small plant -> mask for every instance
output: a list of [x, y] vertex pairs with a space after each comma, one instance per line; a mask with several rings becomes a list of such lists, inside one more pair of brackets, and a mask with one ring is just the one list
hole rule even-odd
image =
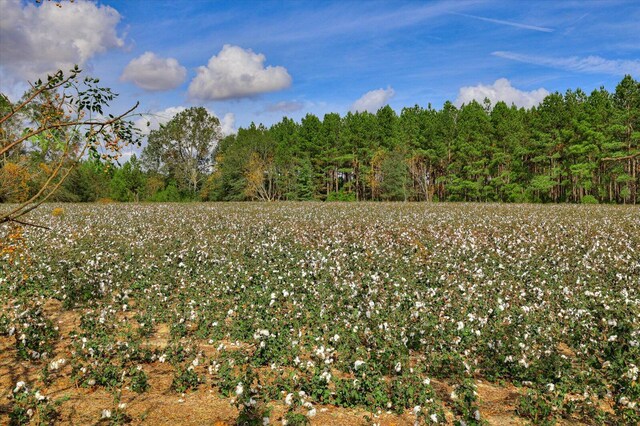
[[455, 413], [459, 418], [454, 423], [459, 426], [465, 425], [474, 426], [487, 424], [487, 422], [481, 418], [480, 412], [477, 403], [478, 399], [477, 388], [472, 378], [465, 378], [459, 385], [455, 386], [451, 396], [453, 404], [453, 409]]
[[143, 313], [136, 313], [135, 318], [139, 325], [138, 331], [139, 337], [148, 337], [152, 335], [155, 329], [153, 317], [150, 313], [145, 312]]
[[594, 196], [590, 195], [586, 195], [582, 197], [581, 202], [583, 204], [597, 204], [599, 203], [597, 199]]
[[190, 389], [193, 390], [197, 389], [200, 383], [200, 379], [194, 369], [190, 367], [185, 369], [178, 366], [175, 371], [173, 381], [171, 387], [173, 390], [179, 393], [183, 393]]
[[59, 416], [58, 407], [69, 398], [66, 397], [62, 398], [52, 402], [48, 397], [42, 394], [36, 389], [31, 390], [23, 381], [19, 381], [16, 385], [12, 393], [12, 407], [9, 416], [9, 425], [13, 426], [24, 425], [34, 423], [42, 426], [54, 424]]
[[54, 344], [60, 334], [57, 329], [48, 318], [45, 317], [40, 307], [36, 306], [25, 310], [18, 316], [15, 322], [15, 330], [16, 348], [21, 359], [28, 360], [34, 360], [43, 359], [49, 357], [53, 354]]
[[131, 383], [131, 390], [137, 393], [143, 393], [147, 391], [149, 387], [147, 376], [145, 372], [143, 371], [142, 366], [138, 366], [132, 369], [130, 373]]
[[260, 393], [262, 387], [259, 381], [259, 377], [249, 366], [242, 379], [243, 381], [238, 382], [234, 390], [235, 395], [234, 402], [239, 411], [238, 417], [236, 423], [243, 426], [261, 426], [269, 424], [270, 419], [271, 407], [264, 403]]
[[286, 422], [287, 426], [306, 426], [310, 424], [310, 421], [308, 417], [301, 413], [289, 411], [285, 414], [284, 419]]
[[530, 420], [535, 424], [549, 426], [555, 424], [555, 412], [562, 406], [562, 399], [559, 399], [553, 392], [532, 390], [528, 390], [526, 394], [519, 398], [516, 408], [517, 415]]

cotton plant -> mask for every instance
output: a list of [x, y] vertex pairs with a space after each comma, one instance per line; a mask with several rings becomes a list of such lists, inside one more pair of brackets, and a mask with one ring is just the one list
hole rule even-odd
[[[14, 340], [26, 361], [49, 373], [52, 381], [70, 373], [80, 387], [126, 387], [144, 389], [142, 373], [151, 375], [149, 365], [159, 363], [177, 376], [198, 375], [198, 388], [215, 390], [231, 400], [240, 381], [245, 397], [252, 387], [264, 398], [277, 399], [304, 389], [306, 400], [319, 412], [318, 403], [405, 413], [427, 424], [445, 421], [435, 407], [451, 395], [432, 395], [424, 379], [440, 380], [451, 387], [469, 378], [517, 384], [526, 398], [520, 411], [535, 414], [567, 397], [550, 416], [566, 414], [588, 418], [589, 410], [605, 400], [613, 405], [613, 423], [632, 422], [637, 414], [640, 288], [637, 280], [640, 219], [633, 207], [445, 204], [420, 205], [228, 204], [183, 205], [179, 209], [165, 205], [69, 205], [47, 235], [28, 229], [24, 235], [30, 248], [29, 280], [21, 289], [10, 283], [0, 295], [6, 314], [0, 321], [0, 333]], [[54, 315], [41, 308], [46, 300], [57, 300], [67, 309], [82, 313], [81, 323], [65, 340], [57, 341]], [[259, 390], [242, 378], [247, 366], [274, 379]], [[461, 407], [460, 421], [475, 422], [475, 401]], [[415, 398], [404, 389], [424, 390], [425, 398]], [[66, 364], [50, 368], [63, 357]], [[308, 409], [300, 405], [300, 413], [306, 417]]]

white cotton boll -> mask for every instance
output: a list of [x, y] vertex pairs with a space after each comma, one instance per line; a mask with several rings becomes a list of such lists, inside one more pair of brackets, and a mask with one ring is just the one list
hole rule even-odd
[[462, 321], [458, 321], [457, 324], [457, 330], [459, 331], [463, 329], [464, 327], [464, 323]]
[[402, 368], [401, 363], [399, 362], [397, 363], [396, 364], [394, 368], [397, 373], [400, 373]]
[[270, 424], [270, 418], [268, 417], [263, 417], [262, 422], [263, 426], [266, 426]]
[[413, 411], [414, 415], [418, 415], [420, 413], [421, 409], [421, 407], [419, 406], [415, 406], [413, 409]]
[[354, 363], [354, 369], [359, 369], [359, 367], [365, 364], [365, 361], [360, 360], [356, 360]]
[[23, 388], [27, 389], [26, 388], [26, 383], [23, 381], [18, 381], [16, 384], [15, 389], [14, 387], [13, 393], [17, 393], [18, 392]]
[[438, 423], [438, 418], [437, 414], [431, 414], [430, 416], [430, 420], [435, 423]]
[[640, 370], [635, 364], [631, 364], [631, 366], [626, 375], [631, 381], [636, 381], [640, 372]]
[[307, 414], [307, 417], [312, 418], [316, 416], [317, 412], [318, 411], [314, 408], [313, 408], [309, 410]]
[[292, 393], [288, 393], [286, 397], [285, 396], [285, 401], [286, 405], [292, 405], [293, 401], [293, 395]]
[[111, 418], [111, 410], [105, 409], [103, 409], [101, 415], [101, 419], [107, 419]]
[[242, 395], [243, 391], [243, 386], [242, 382], [239, 382], [235, 389], [235, 394], [238, 396]]

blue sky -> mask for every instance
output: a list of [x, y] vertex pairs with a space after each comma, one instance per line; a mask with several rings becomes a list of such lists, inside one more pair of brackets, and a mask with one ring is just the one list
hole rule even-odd
[[[228, 131], [255, 121], [270, 125], [286, 115], [298, 120], [308, 112], [321, 116], [328, 112], [346, 113], [350, 110], [374, 110], [387, 103], [397, 111], [415, 104], [440, 108], [446, 99], [459, 103], [486, 96], [528, 107], [540, 101], [546, 93], [579, 87], [588, 92], [602, 86], [612, 91], [626, 72], [640, 78], [640, 1], [424, 1], [420, 2], [326, 1], [207, 1], [107, 0], [92, 4], [79, 0], [72, 4], [36, 6], [34, 1], [0, 0], [0, 81], [3, 92], [15, 95], [25, 86], [19, 82], [72, 62], [80, 62], [85, 69], [122, 96], [113, 106], [116, 111], [140, 100], [140, 111], [168, 115], [192, 105], [204, 105], [223, 120]], [[41, 47], [47, 39], [60, 40], [52, 46]]]

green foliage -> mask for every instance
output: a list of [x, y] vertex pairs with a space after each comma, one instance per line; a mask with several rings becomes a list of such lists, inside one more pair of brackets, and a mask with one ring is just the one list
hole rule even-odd
[[284, 420], [286, 420], [288, 426], [309, 426], [310, 422], [309, 418], [302, 413], [289, 411], [284, 415]]
[[531, 420], [533, 424], [540, 425], [554, 425], [556, 422], [556, 413], [562, 405], [562, 397], [558, 397], [558, 395], [552, 392], [529, 390], [524, 396], [520, 397], [517, 403], [516, 410], [517, 414], [522, 417]]
[[177, 202], [182, 200], [182, 197], [175, 183], [176, 182], [170, 182], [165, 188], [159, 191], [147, 200], [158, 202]]
[[69, 398], [64, 397], [53, 401], [48, 397], [42, 394], [37, 388], [32, 390], [23, 382], [18, 382], [12, 393], [13, 398], [10, 405], [9, 420], [9, 426], [15, 426], [33, 424], [40, 426], [55, 425], [60, 416], [58, 409], [61, 404]]
[[149, 388], [148, 380], [146, 374], [143, 370], [141, 366], [138, 366], [129, 373], [130, 378], [131, 382], [131, 390], [137, 393], [142, 393], [146, 392]]
[[326, 201], [330, 202], [335, 201], [345, 202], [348, 201], [355, 201], [355, 194], [344, 191], [340, 191], [336, 192], [333, 191], [328, 193], [326, 197]]
[[[640, 83], [626, 75], [612, 94], [601, 88], [588, 95], [579, 89], [550, 94], [540, 105], [527, 110], [500, 102], [493, 105], [473, 101], [458, 108], [448, 101], [440, 110], [416, 106], [403, 109], [399, 115], [387, 105], [375, 113], [327, 114], [321, 118], [309, 113], [298, 123], [286, 117], [269, 128], [254, 123], [232, 135], [221, 138], [219, 121], [203, 108], [190, 108], [176, 115], [170, 122], [151, 132], [140, 161], [134, 156], [120, 167], [107, 169], [95, 155], [88, 160], [82, 159], [55, 196], [57, 201], [93, 201], [109, 197], [118, 201], [177, 201], [312, 200], [345, 201], [375, 200], [390, 201], [442, 201], [616, 203], [637, 203], [640, 195]], [[42, 183], [37, 170], [54, 159], [60, 135], [43, 135], [32, 141], [39, 148], [28, 153], [28, 158], [6, 158], [21, 167], [30, 195]], [[8, 200], [12, 188], [0, 188], [0, 200]], [[88, 100], [85, 108], [99, 108]], [[7, 126], [11, 132], [16, 123]]]
[[595, 196], [590, 195], [586, 195], [582, 197], [581, 202], [583, 204], [597, 204], [599, 203]]
[[210, 115], [204, 107], [193, 107], [180, 112], [167, 123], [162, 125], [160, 129], [152, 130], [148, 137], [148, 142], [142, 153], [142, 160], [148, 170], [162, 173], [175, 181], [178, 189], [195, 197], [201, 188], [212, 163], [214, 148], [221, 137], [220, 123], [217, 117]]
[[175, 372], [171, 387], [175, 392], [179, 393], [183, 393], [189, 390], [193, 390], [197, 389], [200, 383], [200, 378], [191, 366], [187, 368], [185, 368], [178, 366], [175, 371]]
[[20, 313], [14, 322], [14, 334], [18, 356], [24, 360], [35, 360], [44, 359], [53, 356], [54, 344], [59, 336], [59, 332], [50, 319], [46, 317], [40, 307], [36, 306], [27, 309]]

